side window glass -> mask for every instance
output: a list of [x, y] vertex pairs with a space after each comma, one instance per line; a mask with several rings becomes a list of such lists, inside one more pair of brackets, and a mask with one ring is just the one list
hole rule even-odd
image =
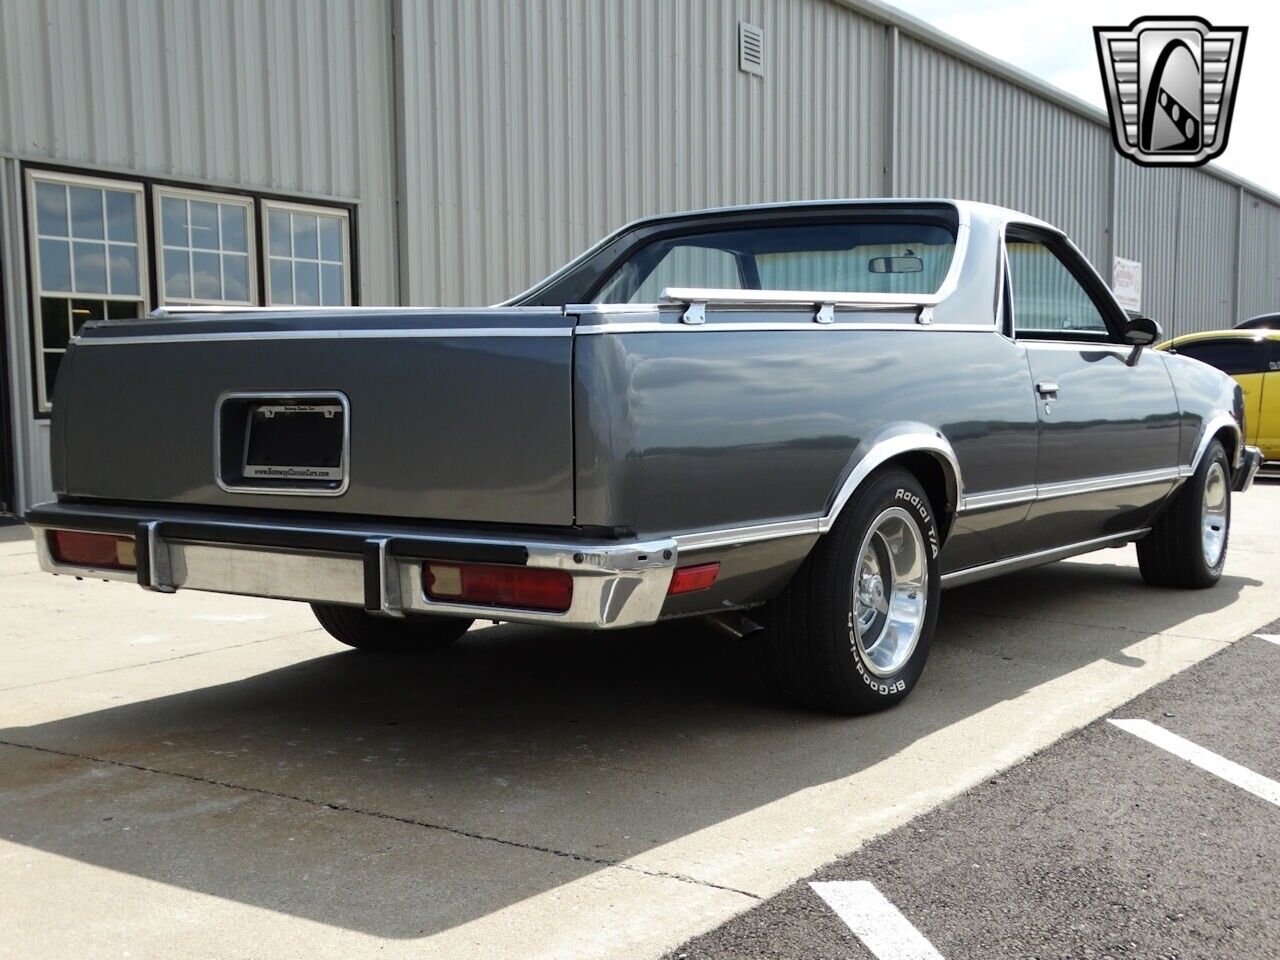
[[1277, 339], [1269, 341], [1269, 355], [1268, 370], [1274, 372], [1280, 372], [1280, 339]]
[[1264, 344], [1246, 338], [1232, 338], [1217, 340], [1194, 341], [1176, 348], [1178, 354], [1202, 361], [1230, 375], [1246, 374], [1262, 372], [1266, 368]]
[[696, 287], [726, 289], [742, 289], [742, 284], [736, 258], [733, 254], [721, 249], [688, 245], [672, 246], [627, 299], [630, 303], [653, 303], [659, 299], [665, 287]]
[[1009, 240], [1007, 247], [1016, 335], [1033, 339], [1039, 336], [1056, 339], [1104, 340], [1110, 335], [1103, 315], [1086, 290], [1050, 248], [1037, 241]]

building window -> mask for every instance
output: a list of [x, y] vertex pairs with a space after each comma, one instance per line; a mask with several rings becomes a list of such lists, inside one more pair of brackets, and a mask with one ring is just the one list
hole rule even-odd
[[160, 302], [164, 304], [221, 304], [250, 305], [256, 303], [253, 239], [253, 200], [246, 197], [157, 187], [153, 192], [156, 206], [157, 244], [161, 250], [158, 277]]
[[349, 276], [350, 253], [349, 218], [345, 211], [328, 208], [263, 201], [267, 252], [267, 305], [313, 305], [338, 306], [351, 304]]
[[28, 203], [34, 289], [34, 334], [38, 409], [48, 411], [58, 368], [70, 339], [88, 319], [140, 317], [146, 310], [145, 282], [146, 258], [143, 236], [143, 186], [136, 183], [33, 171], [28, 173]]

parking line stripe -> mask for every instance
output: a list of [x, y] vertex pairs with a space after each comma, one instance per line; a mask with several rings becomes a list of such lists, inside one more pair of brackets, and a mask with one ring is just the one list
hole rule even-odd
[[928, 940], [868, 881], [832, 881], [828, 882], [812, 882], [810, 886], [846, 924], [878, 960], [945, 960]]
[[1280, 634], [1269, 634], [1257, 633], [1259, 634], [1254, 634], [1254, 636], [1265, 641], [1267, 641], [1273, 644], [1280, 645]]
[[1175, 734], [1149, 721], [1138, 719], [1109, 719], [1110, 723], [1214, 775], [1275, 805], [1280, 807], [1280, 783], [1233, 762]]

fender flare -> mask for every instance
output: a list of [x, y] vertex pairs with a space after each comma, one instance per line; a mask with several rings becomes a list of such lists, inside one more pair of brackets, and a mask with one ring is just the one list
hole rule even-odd
[[947, 487], [947, 498], [950, 509], [945, 510], [945, 516], [939, 517], [940, 537], [945, 542], [963, 497], [963, 482], [958, 460], [951, 444], [941, 432], [920, 422], [902, 422], [879, 427], [858, 444], [849, 462], [851, 466], [829, 503], [828, 509], [819, 522], [819, 533], [828, 532], [855, 491], [875, 470], [889, 461], [904, 454], [921, 452], [931, 455], [941, 465]]
[[1212, 441], [1224, 429], [1229, 428], [1234, 436], [1234, 447], [1231, 453], [1231, 467], [1234, 472], [1238, 464], [1240, 455], [1243, 450], [1243, 441], [1239, 425], [1231, 414], [1219, 413], [1205, 421], [1189, 468], [1179, 468], [1187, 476], [1193, 476]]

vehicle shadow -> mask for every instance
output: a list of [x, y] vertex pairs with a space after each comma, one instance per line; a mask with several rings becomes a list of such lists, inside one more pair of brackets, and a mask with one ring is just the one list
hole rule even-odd
[[845, 777], [895, 756], [913, 741], [1101, 658], [1126, 663], [1125, 648], [1148, 636], [1230, 605], [1251, 579], [1230, 576], [1210, 591], [1162, 592], [1157, 603], [1132, 568], [1093, 562], [1061, 564], [946, 593], [931, 664], [914, 695], [896, 710], [865, 718], [833, 717], [780, 706], [768, 700], [743, 642], [723, 638], [693, 623], [603, 635], [511, 626], [484, 628], [440, 656], [406, 660], [339, 651], [249, 678], [0, 733], [0, 740], [42, 749], [0, 748], [0, 837], [63, 857], [279, 912], [384, 937], [416, 937], [449, 929], [815, 784]]

